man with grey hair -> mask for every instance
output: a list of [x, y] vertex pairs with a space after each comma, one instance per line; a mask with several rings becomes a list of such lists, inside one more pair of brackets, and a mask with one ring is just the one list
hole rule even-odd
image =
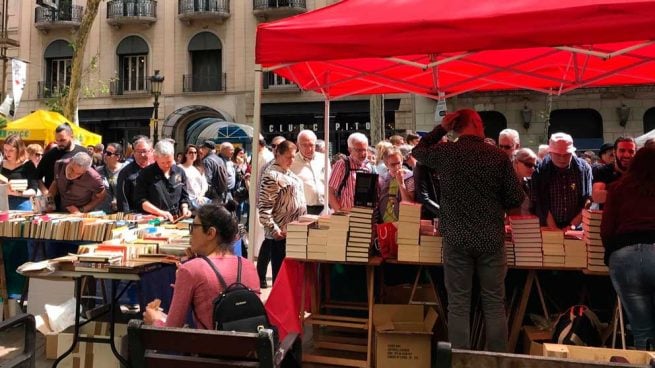
[[315, 145], [315, 151], [324, 154], [326, 154], [327, 148], [326, 150], [326, 145], [325, 141], [321, 139], [317, 139]]
[[[291, 165], [291, 171], [299, 177], [303, 183], [304, 194], [308, 213], [318, 215], [323, 211], [325, 203], [325, 173], [326, 169], [325, 162], [325, 155], [315, 151], [317, 138], [314, 132], [310, 130], [304, 130], [298, 133], [297, 142], [298, 150]], [[329, 163], [327, 169], [329, 173]]]
[[85, 148], [75, 143], [73, 136], [72, 127], [67, 123], [63, 123], [56, 127], [55, 132], [55, 141], [57, 145], [55, 148], [48, 151], [43, 155], [41, 160], [38, 165], [34, 174], [34, 179], [38, 180], [39, 184], [39, 188], [44, 195], [47, 195], [50, 186], [54, 179], [55, 171], [55, 163], [59, 160], [68, 159], [79, 152], [87, 152]]
[[175, 165], [174, 154], [175, 154], [173, 145], [167, 141], [160, 141], [155, 146], [154, 154], [155, 158], [155, 163], [150, 165], [143, 169], [141, 173], [137, 178], [137, 183], [135, 196], [143, 211], [165, 219], [172, 222], [181, 217], [183, 218], [192, 216], [189, 207], [189, 197], [186, 188], [186, 175], [183, 169]]
[[116, 190], [116, 199], [118, 212], [141, 212], [141, 206], [136, 200], [135, 194], [138, 176], [144, 168], [153, 163], [152, 142], [148, 137], [143, 136], [135, 140], [133, 144], [133, 161], [122, 168], [118, 175]]
[[49, 197], [59, 195], [59, 202], [58, 211], [66, 211], [70, 213], [81, 213], [93, 211], [101, 204], [105, 197], [106, 193], [102, 179], [96, 171], [91, 168], [92, 160], [91, 156], [84, 152], [79, 152], [69, 159], [58, 161], [55, 166], [55, 177], [48, 192]]
[[224, 162], [226, 168], [227, 190], [226, 196], [226, 200], [232, 199], [232, 192], [235, 188], [236, 180], [236, 173], [232, 157], [234, 153], [234, 146], [229, 142], [223, 142], [220, 146], [219, 156]]
[[335, 162], [329, 180], [329, 203], [331, 208], [335, 211], [349, 211], [354, 205], [354, 195], [356, 176], [356, 172], [365, 172], [369, 173], [374, 172], [373, 166], [369, 162], [367, 158], [368, 138], [362, 133], [357, 132], [351, 134], [347, 141], [350, 155], [345, 159]]
[[503, 130], [499, 133], [498, 142], [498, 147], [502, 149], [506, 153], [511, 160], [516, 150], [520, 148], [520, 139], [519, 134], [516, 130], [507, 128]]

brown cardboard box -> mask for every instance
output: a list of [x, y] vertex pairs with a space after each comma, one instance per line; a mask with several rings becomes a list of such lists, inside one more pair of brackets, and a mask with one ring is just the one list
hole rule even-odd
[[423, 305], [400, 305], [378, 304], [374, 306], [373, 320], [375, 331], [376, 368], [395, 368], [404, 366], [415, 368], [429, 368], [431, 361], [431, 344], [432, 330], [437, 319], [437, 314], [433, 308], [429, 308], [426, 315]]
[[543, 343], [543, 356], [571, 359], [580, 361], [604, 363], [608, 363], [612, 357], [624, 357], [631, 365], [649, 365], [652, 359], [655, 359], [655, 353], [646, 351], [627, 350], [603, 348], [554, 344], [547, 343]]
[[552, 329], [541, 330], [534, 326], [525, 326], [522, 328], [524, 337], [523, 342], [523, 353], [535, 356], [543, 356], [543, 342], [550, 342], [552, 338]]
[[[110, 345], [102, 343], [93, 343], [79, 342], [77, 347], [67, 358], [60, 362], [59, 367], [66, 368], [80, 368], [84, 367], [105, 368], [119, 368], [120, 364], [111, 351]], [[72, 326], [58, 334], [51, 331], [47, 322], [47, 318], [42, 318], [42, 316], [37, 316], [37, 329], [45, 335], [46, 359], [55, 359], [66, 351], [70, 346], [72, 342], [74, 329]], [[81, 327], [81, 336], [109, 337], [108, 323], [91, 322]], [[122, 337], [127, 334], [127, 325], [123, 324], [116, 324], [114, 341], [117, 348], [120, 349]]]

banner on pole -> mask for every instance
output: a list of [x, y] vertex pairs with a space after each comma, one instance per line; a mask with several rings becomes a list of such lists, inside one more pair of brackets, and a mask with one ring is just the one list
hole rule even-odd
[[21, 60], [17, 59], [12, 59], [12, 91], [14, 103], [14, 114], [17, 109], [21, 99], [26, 82], [27, 67], [27, 63]]

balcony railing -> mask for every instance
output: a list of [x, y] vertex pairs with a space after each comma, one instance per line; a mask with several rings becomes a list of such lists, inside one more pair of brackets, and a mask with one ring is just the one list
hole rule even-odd
[[145, 77], [124, 79], [114, 79], [110, 81], [110, 95], [115, 96], [127, 95], [136, 94], [150, 94], [150, 76]]
[[270, 18], [276, 18], [289, 16], [307, 12], [306, 0], [253, 0], [253, 14], [258, 17], [267, 19]]
[[225, 91], [226, 83], [226, 72], [219, 75], [215, 74], [211, 75], [203, 74], [187, 74], [183, 75], [183, 92], [194, 92], [217, 91]]
[[271, 91], [271, 90], [298, 91], [300, 87], [295, 83], [272, 72], [265, 72], [263, 79], [263, 85], [264, 89]]
[[64, 84], [58, 84], [50, 82], [42, 81], [37, 81], [37, 98], [41, 99], [53, 97], [60, 93], [64, 93], [68, 86]]
[[194, 20], [204, 19], [222, 21], [230, 17], [230, 0], [178, 0], [178, 18], [183, 21], [189, 23]]
[[39, 6], [35, 8], [35, 28], [46, 31], [54, 29], [71, 28], [76, 28], [80, 26], [81, 21], [84, 10], [83, 6], [74, 5], [66, 6], [64, 5], [55, 10], [48, 8]]
[[157, 1], [151, 0], [112, 0], [107, 3], [107, 19], [108, 23], [115, 26], [119, 26], [125, 24], [132, 24], [137, 23], [150, 25], [157, 21]]

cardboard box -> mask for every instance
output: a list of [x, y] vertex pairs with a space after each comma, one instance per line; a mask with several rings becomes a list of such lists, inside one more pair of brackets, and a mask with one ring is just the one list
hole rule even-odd
[[[70, 355], [65, 358], [58, 366], [64, 368], [81, 368], [85, 367], [104, 368], [120, 368], [119, 362], [113, 354], [109, 343], [95, 343], [79, 342], [77, 346]], [[45, 335], [45, 339], [46, 359], [55, 359], [66, 351], [72, 343], [74, 327], [70, 327], [58, 334], [51, 331], [46, 318], [42, 316], [36, 316], [38, 330]], [[109, 337], [109, 323], [91, 322], [81, 327], [81, 336]], [[121, 349], [121, 341], [123, 337], [127, 335], [127, 324], [115, 324], [115, 332], [114, 343], [124, 357], [126, 355]]]
[[400, 305], [378, 304], [374, 306], [373, 321], [375, 330], [376, 368], [385, 368], [409, 367], [416, 368], [429, 368], [431, 361], [431, 346], [432, 330], [437, 319], [437, 314], [433, 308], [429, 308], [426, 315], [423, 305]]
[[578, 346], [543, 343], [543, 356], [571, 359], [581, 361], [605, 363], [608, 364], [611, 357], [622, 357], [628, 360], [631, 365], [649, 365], [652, 359], [655, 359], [655, 353], [646, 351], [627, 350], [603, 348]]
[[543, 342], [550, 342], [552, 339], [552, 329], [541, 330], [534, 326], [524, 326], [522, 329], [524, 338], [523, 341], [523, 353], [535, 356], [543, 356]]

